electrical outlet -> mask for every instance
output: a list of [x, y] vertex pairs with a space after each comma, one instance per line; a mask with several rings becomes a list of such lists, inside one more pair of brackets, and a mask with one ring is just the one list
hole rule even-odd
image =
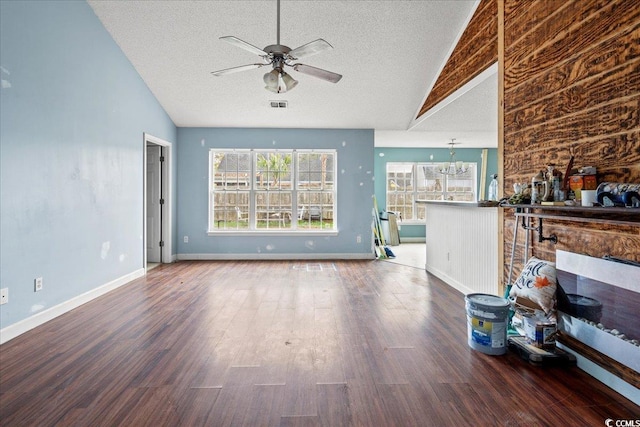
[[187, 243], [189, 242], [189, 238], [188, 236], [184, 236], [183, 241], [185, 242], [183, 243]]
[[356, 238], [356, 243], [361, 243], [361, 235], [357, 235]]
[[9, 291], [9, 289], [7, 288], [3, 288], [1, 289], [0, 290], [0, 305], [8, 303]]
[[37, 292], [43, 289], [43, 278], [41, 277], [39, 277], [34, 280], [34, 292]]

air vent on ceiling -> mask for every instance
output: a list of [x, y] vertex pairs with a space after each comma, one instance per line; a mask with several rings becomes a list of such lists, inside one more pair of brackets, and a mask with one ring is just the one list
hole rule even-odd
[[270, 103], [270, 107], [273, 108], [287, 108], [288, 102], [286, 101], [280, 100], [282, 101], [269, 101]]

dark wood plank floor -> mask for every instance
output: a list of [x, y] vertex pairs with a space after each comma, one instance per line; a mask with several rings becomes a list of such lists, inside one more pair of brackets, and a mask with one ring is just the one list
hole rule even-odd
[[464, 296], [419, 269], [378, 261], [348, 261], [326, 262], [270, 261], [262, 262], [183, 262], [157, 267], [146, 276], [12, 340], [0, 347], [0, 423], [4, 426], [326, 426], [559, 426], [602, 426], [606, 419], [640, 419], [640, 408], [576, 368], [540, 368], [528, 364], [515, 355], [489, 356], [468, 348]]

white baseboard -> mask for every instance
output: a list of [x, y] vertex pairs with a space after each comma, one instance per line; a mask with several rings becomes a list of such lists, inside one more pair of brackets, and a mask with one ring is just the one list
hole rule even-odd
[[59, 316], [72, 310], [90, 301], [134, 280], [145, 275], [145, 269], [143, 268], [132, 272], [71, 299], [62, 303], [42, 311], [6, 327], [0, 330], [0, 345]]
[[437, 277], [443, 281], [448, 285], [459, 291], [465, 295], [469, 294], [474, 293], [474, 291], [451, 277], [430, 265], [426, 265], [426, 271], [432, 274]]
[[369, 253], [318, 253], [300, 254], [296, 253], [292, 254], [270, 253], [253, 253], [249, 254], [245, 253], [239, 254], [230, 253], [198, 254], [178, 254], [178, 260], [368, 260], [375, 259], [373, 252]]
[[401, 243], [424, 243], [426, 242], [426, 238], [424, 237], [401, 237], [400, 239]]

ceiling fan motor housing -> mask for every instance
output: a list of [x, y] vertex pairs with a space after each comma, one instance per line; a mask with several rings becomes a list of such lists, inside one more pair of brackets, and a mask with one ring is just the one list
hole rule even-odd
[[265, 47], [263, 50], [267, 53], [271, 54], [275, 56], [278, 55], [283, 57], [288, 54], [291, 50], [292, 49], [287, 46], [278, 44], [273, 44], [275, 45], [270, 45]]

